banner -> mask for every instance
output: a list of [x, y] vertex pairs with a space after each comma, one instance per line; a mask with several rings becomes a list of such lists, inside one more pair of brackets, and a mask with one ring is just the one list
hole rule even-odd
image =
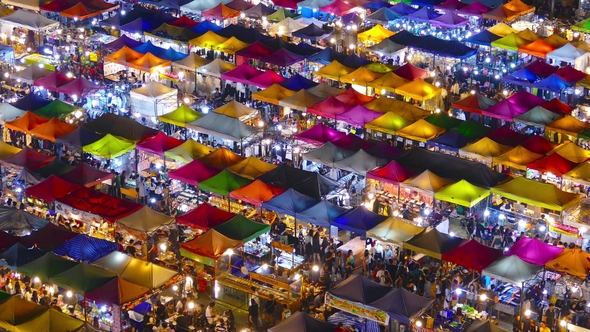
[[570, 236], [578, 237], [579, 233], [579, 229], [573, 226], [562, 224], [555, 224], [549, 226], [549, 230], [552, 232]]
[[325, 304], [332, 307], [343, 311], [348, 312], [359, 317], [368, 319], [379, 323], [386, 326], [389, 324], [389, 316], [386, 312], [361, 304], [356, 302], [350, 301], [336, 297], [326, 292], [325, 299]]

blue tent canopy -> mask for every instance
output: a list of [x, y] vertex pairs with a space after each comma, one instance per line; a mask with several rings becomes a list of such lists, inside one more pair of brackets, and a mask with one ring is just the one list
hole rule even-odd
[[[400, 3], [389, 8], [391, 10], [403, 16], [406, 16], [419, 10], [417, 9], [412, 7], [406, 4], [407, 3], [400, 2]], [[405, 30], [400, 32], [400, 33], [405, 31]]]
[[371, 307], [385, 311], [392, 319], [396, 320], [402, 324], [408, 325], [412, 320], [420, 315], [430, 307], [434, 303], [434, 299], [429, 299], [412, 293], [404, 288], [400, 288], [390, 292], [380, 299], [370, 304]]
[[309, 208], [297, 214], [297, 218], [304, 221], [326, 228], [330, 226], [331, 221], [335, 219], [347, 211], [347, 209], [337, 206], [329, 202], [325, 201], [320, 201], [320, 202]]
[[277, 196], [266, 202], [262, 202], [262, 207], [272, 210], [279, 213], [282, 213], [294, 216], [299, 213], [318, 203], [318, 200], [300, 193], [292, 189], [288, 189], [282, 194]]
[[364, 59], [353, 53], [341, 61], [338, 61], [343, 65], [352, 68], [357, 69], [363, 66], [367, 65], [371, 63], [371, 61]]
[[8, 268], [12, 270], [16, 270], [20, 266], [27, 264], [43, 256], [46, 252], [42, 250], [35, 248], [29, 248], [23, 244], [17, 243], [0, 253], [0, 265]]
[[373, 11], [379, 10], [379, 9], [383, 8], [387, 8], [391, 7], [391, 4], [386, 0], [374, 0], [362, 6]]
[[308, 89], [318, 85], [318, 83], [316, 83], [298, 74], [294, 74], [296, 75], [292, 76], [285, 81], [279, 84], [281, 86], [292, 91], [298, 91], [302, 89]]
[[[413, 20], [421, 22], [429, 22], [429, 21], [439, 17], [443, 14], [440, 14], [433, 9], [428, 7], [423, 7], [417, 11], [406, 16], [407, 19]], [[433, 7], [435, 5], [433, 5], [429, 7]]]
[[533, 83], [539, 80], [539, 77], [531, 71], [525, 67], [524, 67], [502, 78], [502, 81], [507, 83], [524, 86], [529, 86]]
[[349, 231], [353, 232], [360, 235], [365, 235], [367, 230], [369, 230], [375, 227], [382, 222], [387, 219], [387, 217], [379, 215], [373, 212], [372, 212], [361, 206], [354, 209], [348, 212], [333, 220], [331, 224], [339, 228]]
[[[258, 41], [271, 38], [271, 37], [264, 35], [257, 30], [252, 28], [246, 28], [242, 26], [232, 24], [216, 32], [220, 36], [227, 38], [234, 37], [241, 41], [245, 43], [251, 44]], [[199, 27], [200, 25], [196, 26]]]
[[314, 41], [319, 40], [325, 38], [333, 32], [324, 30], [312, 23], [307, 26], [301, 29], [292, 32], [292, 36], [297, 37], [303, 39], [308, 39]]
[[132, 48], [138, 47], [139, 46], [143, 44], [141, 43], [143, 42], [132, 39], [126, 35], [122, 35], [121, 37], [110, 43], [104, 45], [103, 48], [114, 51], [118, 50], [124, 47], [125, 46]]
[[553, 73], [552, 75], [540, 81], [533, 83], [532, 87], [553, 92], [560, 93], [567, 88], [575, 85], [575, 83], [565, 81], [565, 80]]
[[192, 31], [200, 35], [201, 35], [209, 31], [215, 32], [219, 31], [224, 28], [210, 21], [206, 20], [205, 20], [196, 26], [190, 29]]
[[172, 48], [169, 48], [160, 53], [156, 54], [156, 56], [162, 59], [170, 61], [177, 61], [186, 58], [188, 55], [184, 53], [180, 52], [177, 51]]
[[428, 144], [439, 147], [447, 149], [457, 150], [463, 147], [472, 141], [473, 139], [462, 135], [454, 130], [450, 130], [441, 136], [435, 139], [427, 142]]
[[358, 275], [353, 275], [340, 283], [332, 289], [327, 292], [339, 298], [363, 304], [368, 304], [377, 301], [388, 293], [391, 289], [391, 287], [379, 284], [361, 275], [357, 274]]
[[45, 99], [33, 93], [29, 93], [22, 98], [11, 104], [13, 106], [21, 110], [25, 111], [30, 110], [28, 111], [33, 111], [39, 109], [48, 105], [51, 101]]
[[308, 56], [312, 55], [320, 51], [321, 49], [314, 47], [309, 44], [304, 42], [300, 42], [299, 44], [288, 44], [284, 47], [291, 52], [299, 55]]
[[307, 58], [308, 62], [315, 62], [320, 63], [326, 65], [330, 64], [334, 60], [341, 62], [347, 58], [347, 55], [340, 53], [336, 51], [331, 47], [327, 47], [319, 52]]
[[413, 5], [417, 5], [421, 7], [425, 7], [432, 8], [437, 5], [438, 5], [445, 1], [443, 0], [412, 0], [411, 4]]
[[93, 262], [105, 256], [118, 249], [118, 245], [116, 243], [105, 240], [92, 237], [82, 234], [81, 234], [67, 242], [62, 246], [52, 251], [56, 254], [62, 256], [66, 256], [78, 261], [89, 263]]
[[469, 43], [487, 46], [491, 46], [491, 43], [497, 40], [503, 38], [499, 36], [492, 33], [487, 30], [485, 30], [468, 38], [465, 41]]
[[80, 127], [70, 133], [55, 139], [57, 143], [66, 144], [79, 148], [95, 142], [103, 138], [106, 134], [100, 134], [93, 131], [88, 130], [82, 127]]
[[131, 33], [139, 33], [141, 34], [146, 31], [150, 31], [155, 29], [164, 23], [163, 21], [152, 18], [143, 18], [141, 17], [121, 26], [120, 29]]
[[148, 41], [138, 46], [131, 48], [134, 50], [140, 53], [146, 54], [148, 52], [153, 54], [156, 55], [156, 54], [165, 52], [165, 49], [154, 45], [151, 41]]

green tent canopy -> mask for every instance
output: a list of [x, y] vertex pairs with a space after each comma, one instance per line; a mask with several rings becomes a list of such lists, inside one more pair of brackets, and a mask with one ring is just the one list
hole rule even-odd
[[425, 118], [425, 120], [431, 124], [441, 128], [443, 128], [447, 130], [454, 128], [462, 124], [464, 121], [461, 120], [456, 118], [450, 117], [448, 114], [441, 112], [440, 113], [434, 114]]
[[571, 26], [571, 29], [574, 30], [583, 32], [588, 33], [590, 33], [590, 18], [588, 18]]
[[490, 46], [511, 51], [516, 51], [520, 48], [531, 43], [530, 41], [526, 40], [515, 33], [510, 33], [510, 34], [502, 38], [492, 42]]
[[281, 7], [280, 9], [279, 9], [275, 12], [274, 13], [267, 16], [267, 21], [272, 22], [277, 22], [281, 21], [286, 18], [290, 18], [295, 19], [300, 17], [302, 15], [300, 15], [295, 12], [286, 9]]
[[99, 157], [102, 157], [108, 159], [112, 159], [120, 156], [135, 148], [135, 143], [122, 138], [119, 138], [110, 134], [106, 134], [103, 138], [93, 143], [83, 146], [83, 151]]
[[247, 218], [242, 215], [237, 215], [229, 220], [213, 228], [220, 233], [229, 238], [237, 240], [242, 240], [243, 242], [247, 242], [269, 231], [271, 226], [253, 221]]
[[49, 252], [40, 258], [17, 268], [17, 271], [24, 274], [32, 277], [35, 276], [44, 281], [48, 281], [52, 277], [75, 267], [78, 263], [58, 256], [51, 252]]
[[63, 118], [80, 108], [64, 102], [58, 99], [57, 99], [43, 107], [32, 112], [38, 115], [47, 118]]
[[454, 128], [457, 132], [463, 136], [470, 138], [477, 139], [484, 137], [491, 129], [476, 121], [476, 120], [471, 119], [464, 122], [458, 126]]
[[50, 278], [49, 281], [63, 288], [72, 290], [79, 294], [83, 294], [106, 284], [117, 277], [116, 273], [109, 272], [89, 265], [84, 263], [81, 263], [66, 271], [56, 275]]
[[230, 192], [238, 189], [251, 183], [252, 181], [237, 175], [227, 170], [223, 170], [223, 171], [216, 175], [206, 180], [199, 183], [198, 187], [202, 190], [228, 197]]
[[158, 117], [159, 121], [182, 127], [186, 127], [186, 123], [191, 122], [202, 117], [203, 114], [194, 110], [183, 104], [175, 110], [171, 112]]
[[490, 190], [475, 186], [465, 180], [461, 180], [446, 187], [434, 194], [435, 199], [460, 205], [471, 208], [490, 195]]
[[56, 158], [52, 161], [44, 166], [37, 169], [33, 172], [35, 173], [45, 178], [46, 178], [52, 175], [59, 175], [70, 171], [74, 169], [75, 167], [68, 164]]
[[0, 291], [0, 303], [5, 301], [11, 297], [12, 295], [3, 291]]

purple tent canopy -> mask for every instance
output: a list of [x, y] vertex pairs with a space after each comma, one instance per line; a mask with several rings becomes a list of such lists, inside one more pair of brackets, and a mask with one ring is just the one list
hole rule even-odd
[[481, 17], [483, 13], [488, 13], [491, 9], [491, 8], [477, 1], [474, 2], [458, 10], [459, 15], [460, 14]]
[[298, 140], [303, 141], [307, 143], [319, 146], [325, 143], [330, 142], [347, 135], [343, 132], [341, 132], [326, 126], [322, 124], [318, 124], [313, 127], [305, 131], [295, 135], [294, 138]]
[[467, 6], [467, 4], [463, 3], [458, 0], [447, 0], [435, 6], [436, 9], [447, 10], [458, 10]]
[[389, 8], [391, 10], [403, 16], [407, 16], [408, 15], [416, 12], [418, 10], [402, 2]]
[[504, 100], [493, 106], [492, 106], [485, 110], [483, 110], [482, 114], [488, 116], [499, 119], [511, 122], [513, 118], [514, 118], [528, 111], [530, 108], [525, 107], [513, 104], [507, 100]]
[[283, 87], [293, 91], [298, 91], [302, 89], [308, 89], [317, 86], [318, 84], [298, 74], [296, 74], [279, 84]]
[[365, 232], [375, 227], [385, 220], [387, 217], [379, 215], [366, 209], [366, 208], [361, 206], [354, 209], [340, 216], [332, 221], [332, 225], [337, 227], [341, 229], [347, 230], [363, 236], [367, 233]]
[[406, 16], [408, 19], [421, 22], [429, 22], [441, 16], [441, 14], [439, 14], [434, 10], [425, 6], [417, 11]]
[[432, 25], [445, 27], [450, 28], [456, 28], [466, 24], [470, 21], [466, 18], [462, 17], [451, 11], [447, 11], [446, 13], [430, 21]]
[[249, 84], [249, 80], [260, 75], [265, 72], [259, 70], [244, 63], [232, 70], [222, 74], [221, 77], [222, 79], [244, 84]]
[[341, 20], [343, 23], [344, 24], [359, 24], [360, 22], [359, 17], [356, 11], [354, 11], [352, 12], [341, 16]]
[[536, 96], [524, 90], [522, 90], [505, 99], [515, 105], [523, 107], [527, 109], [527, 111], [535, 107], [540, 105], [546, 101], [543, 98]]
[[127, 35], [123, 35], [111, 43], [110, 43], [103, 45], [103, 48], [107, 50], [115, 51], [120, 49], [125, 46], [129, 47], [130, 48], [134, 48], [139, 46], [143, 44], [141, 41], [137, 41], [128, 37]]
[[508, 256], [515, 255], [519, 258], [528, 263], [540, 266], [544, 266], [548, 262], [561, 253], [564, 249], [544, 243], [537, 239], [526, 238], [522, 238], [512, 246], [505, 254]]
[[305, 57], [294, 53], [289, 51], [285, 49], [281, 49], [267, 56], [260, 59], [262, 61], [271, 64], [279, 66], [286, 67], [298, 62], [303, 61]]
[[362, 105], [358, 105], [339, 115], [338, 116], [338, 120], [346, 122], [350, 124], [359, 126], [364, 127], [365, 123], [369, 122], [383, 115], [383, 113], [377, 112], [369, 109]]
[[392, 146], [387, 142], [382, 141], [364, 150], [369, 154], [375, 157], [383, 159], [390, 160], [396, 155], [402, 151]]

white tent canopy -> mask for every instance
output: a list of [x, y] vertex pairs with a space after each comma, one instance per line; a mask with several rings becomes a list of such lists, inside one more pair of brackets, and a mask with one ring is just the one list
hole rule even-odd
[[15, 107], [10, 104], [6, 103], [2, 103], [1, 105], [0, 103], [0, 124], [4, 124], [4, 122], [15, 120], [25, 114], [26, 112]]
[[268, 33], [271, 35], [287, 36], [291, 36], [292, 32], [305, 28], [308, 24], [301, 22], [296, 21], [289, 17], [288, 17], [275, 24], [268, 29]]
[[143, 115], [149, 117], [156, 117], [172, 111], [178, 107], [177, 95], [178, 91], [177, 89], [169, 88], [158, 82], [153, 81], [144, 86], [130, 91], [130, 108], [133, 113]]
[[226, 4], [232, 1], [230, 0], [195, 0], [185, 5], [180, 7], [181, 11], [186, 12], [200, 13], [201, 12], [215, 7], [221, 3]]
[[321, 28], [323, 27], [326, 22], [321, 21], [314, 18], [307, 18], [301, 17], [295, 20], [306, 25], [313, 24], [318, 27]]
[[303, 1], [298, 3], [297, 6], [300, 7], [304, 7], [308, 8], [315, 9], [326, 6], [332, 3], [334, 1], [328, 0], [305, 0]]
[[230, 63], [224, 61], [219, 58], [217, 58], [210, 63], [198, 68], [197, 72], [203, 75], [211, 76], [217, 78], [221, 78], [221, 75], [235, 68], [236, 66]]
[[574, 68], [579, 70], [584, 71], [588, 65], [590, 56], [590, 53], [585, 52], [568, 43], [560, 48], [553, 51], [547, 54], [546, 57], [551, 63], [559, 65], [561, 62], [565, 62], [571, 64]]
[[2, 3], [13, 6], [35, 11], [39, 11], [41, 6], [47, 4], [52, 1], [50, 0], [2, 0]]
[[16, 26], [27, 29], [37, 31], [44, 30], [50, 28], [59, 26], [59, 22], [45, 18], [44, 16], [39, 14], [18, 10], [13, 13], [7, 16], [0, 18], [0, 23], [9, 25]]
[[36, 80], [43, 77], [47, 76], [53, 72], [51, 71], [40, 67], [36, 65], [30, 65], [23, 69], [12, 74], [11, 73], [11, 78], [16, 80], [20, 80], [24, 82], [32, 84]]

